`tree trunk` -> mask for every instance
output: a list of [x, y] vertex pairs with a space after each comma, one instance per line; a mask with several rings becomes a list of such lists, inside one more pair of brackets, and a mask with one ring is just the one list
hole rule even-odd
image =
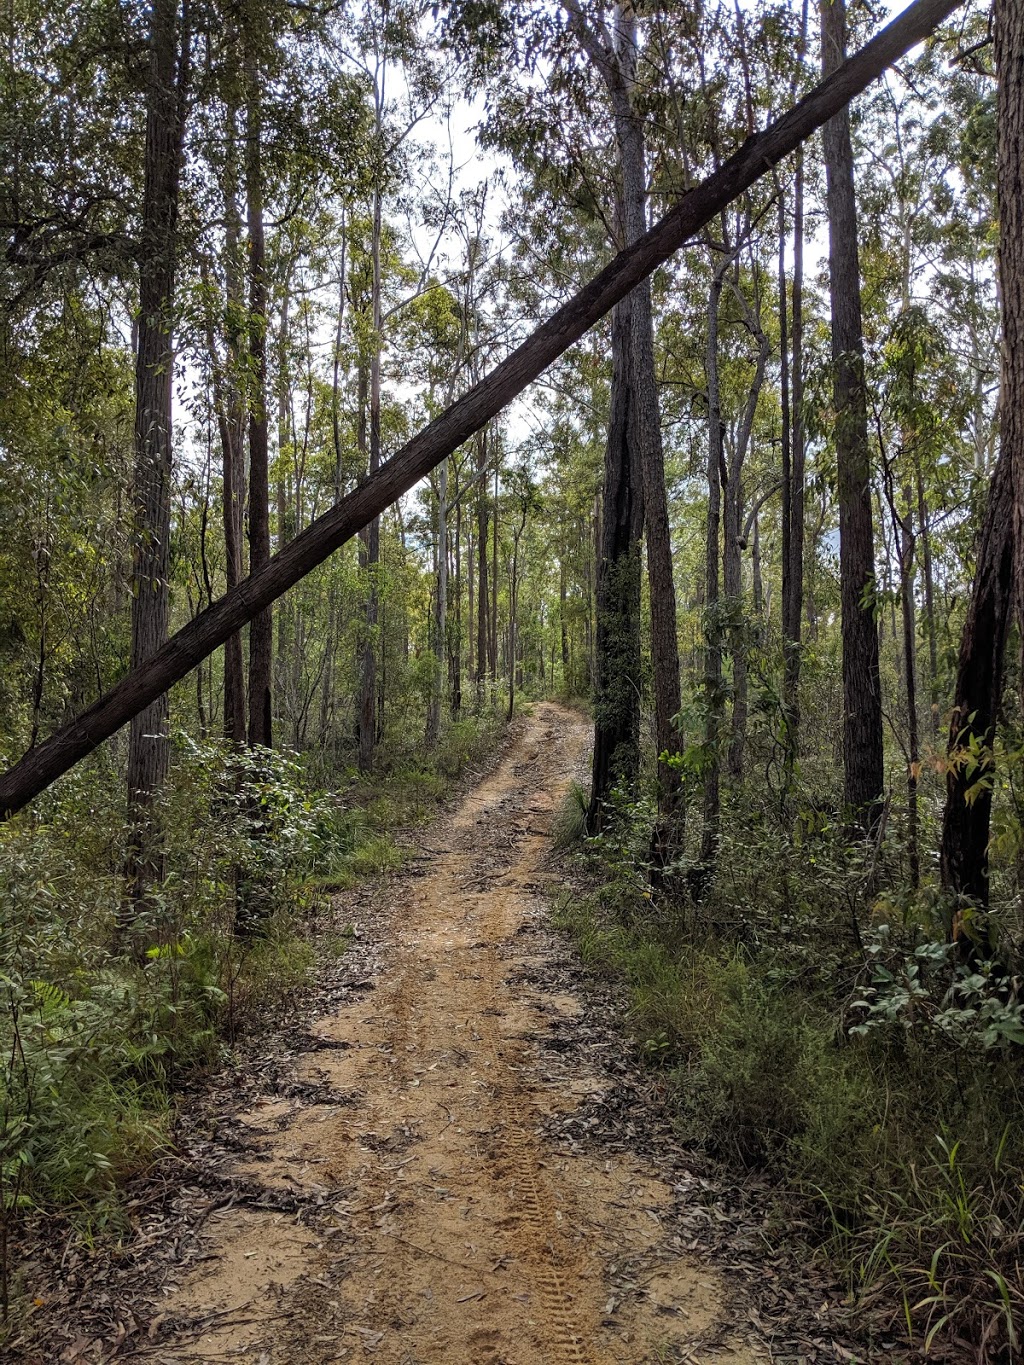
[[454, 639], [450, 654], [450, 672], [451, 716], [453, 721], [460, 720], [462, 697], [462, 515], [463, 499], [459, 496], [456, 508], [454, 535], [454, 570], [453, 593], [454, 597], [453, 628]]
[[[681, 780], [679, 770], [661, 758], [676, 755], [679, 745], [675, 721], [682, 708], [674, 580], [659, 404], [657, 391], [650, 282], [646, 279], [637, 289], [631, 302], [630, 375], [632, 413], [643, 489], [651, 620], [651, 641], [657, 761], [659, 822], [652, 845], [657, 861], [667, 863], [682, 833], [675, 825], [680, 816]], [[621, 217], [626, 247], [640, 240], [646, 231], [646, 153], [642, 118], [636, 99], [638, 40], [636, 9], [626, 0], [617, 0], [613, 36], [614, 50], [609, 50], [593, 31], [575, 0], [567, 5], [578, 37], [605, 82], [614, 112], [622, 190]]]
[[470, 517], [467, 530], [466, 545], [467, 600], [466, 624], [466, 667], [467, 681], [477, 682], [477, 675], [475, 657], [475, 629], [476, 625], [475, 606], [475, 582], [476, 550], [472, 519]]
[[708, 394], [708, 448], [707, 477], [708, 493], [705, 554], [705, 705], [704, 808], [702, 841], [699, 861], [702, 868], [702, 881], [706, 883], [713, 875], [720, 831], [720, 744], [723, 704], [722, 656], [722, 626], [720, 618], [720, 582], [719, 571], [722, 471], [722, 429], [718, 371], [718, 320], [723, 278], [722, 269], [716, 269], [709, 289], [706, 363]]
[[733, 461], [724, 490], [722, 541], [724, 603], [727, 637], [732, 663], [732, 700], [731, 729], [728, 756], [728, 768], [731, 781], [737, 785], [742, 779], [747, 716], [746, 646], [744, 636], [746, 617], [742, 577], [743, 484], [741, 470]]
[[630, 435], [633, 428], [630, 349], [632, 332], [631, 297], [614, 308], [612, 319], [612, 360], [611, 409], [604, 471], [602, 532], [598, 573], [594, 715], [595, 732], [588, 827], [593, 834], [601, 828], [605, 804], [613, 787], [619, 785], [628, 791], [634, 790], [639, 771], [640, 703], [640, 538], [643, 526], [643, 487], [639, 461]]
[[[241, 222], [237, 200], [236, 129], [236, 110], [230, 109], [228, 131], [229, 149], [225, 174], [225, 261], [227, 337], [227, 371], [221, 421], [221, 436], [223, 467], [223, 506], [226, 586], [230, 592], [244, 577], [244, 511], [246, 503], [245, 440], [245, 402], [242, 387], [243, 346], [237, 320], [242, 314]], [[246, 738], [246, 689], [242, 635], [239, 631], [226, 642], [224, 665], [225, 689], [225, 736], [243, 744]]]
[[752, 554], [752, 584], [754, 613], [760, 628], [765, 609], [759, 527], [759, 512], [755, 509], [753, 525]]
[[[277, 339], [278, 362], [276, 379], [277, 399], [277, 431], [278, 469], [276, 481], [276, 546], [279, 551], [300, 527], [298, 491], [291, 488], [292, 480], [283, 457], [289, 451], [294, 470], [297, 439], [295, 433], [291, 398], [290, 351], [291, 332], [290, 265], [286, 273], [280, 306], [280, 321]], [[283, 597], [276, 605], [276, 654], [274, 684], [278, 714], [284, 727], [297, 725], [301, 701], [301, 666], [300, 614], [293, 609], [294, 603]]]
[[936, 620], [934, 604], [935, 591], [928, 503], [925, 492], [923, 475], [918, 455], [915, 450], [915, 475], [920, 539], [924, 580], [924, 606], [929, 655], [929, 704], [930, 724], [933, 737], [937, 739], [940, 728], [940, 702]]
[[[642, 477], [651, 620], [651, 645], [660, 826], [655, 840], [661, 860], [667, 860], [681, 837], [681, 827], [675, 827], [681, 816], [681, 772], [666, 760], [679, 753], [677, 722], [682, 703], [676, 617], [676, 604], [659, 403], [656, 380], [651, 292], [649, 279], [636, 289], [632, 303], [631, 364], [639, 460]], [[622, 157], [627, 246], [640, 239], [646, 228], [646, 179], [643, 134], [638, 116], [631, 110], [620, 122], [620, 153]]]
[[[236, 109], [229, 107], [226, 116], [226, 148], [222, 188], [224, 201], [225, 233], [223, 258], [225, 279], [223, 324], [226, 335], [226, 357], [222, 366], [212, 301], [205, 314], [206, 339], [211, 375], [213, 407], [216, 416], [222, 461], [222, 514], [225, 550], [225, 575], [227, 591], [234, 589], [244, 576], [243, 543], [244, 539], [245, 465], [244, 453], [245, 405], [241, 390], [242, 348], [238, 322], [242, 309], [242, 287], [240, 258], [240, 219], [237, 201]], [[244, 743], [246, 737], [244, 657], [240, 632], [224, 642], [224, 735], [227, 740]], [[214, 284], [205, 262], [200, 265], [205, 290], [212, 299]]]
[[940, 859], [942, 884], [957, 896], [986, 907], [988, 901], [988, 851], [992, 790], [993, 761], [992, 748], [1002, 693], [1004, 658], [1014, 590], [1013, 531], [1014, 497], [1011, 448], [1003, 443], [990, 488], [977, 556], [977, 569], [961, 641], [953, 711], [948, 740], [949, 760]]
[[573, 692], [570, 663], [567, 593], [567, 569], [564, 546], [560, 557], [559, 570], [559, 618], [563, 684], [563, 693], [569, 695]]
[[762, 327], [759, 277], [754, 263], [754, 302], [750, 304], [740, 287], [738, 258], [737, 254], [732, 289], [751, 335], [759, 344], [754, 376], [750, 384], [724, 481], [723, 559], [727, 630], [733, 668], [732, 734], [729, 751], [730, 775], [737, 784], [742, 779], [747, 721], [747, 621], [742, 580], [742, 553], [745, 548], [743, 472], [751, 443], [757, 409], [770, 355], [770, 345]]
[[908, 712], [907, 836], [911, 886], [916, 890], [921, 880], [918, 843], [918, 789], [920, 766], [920, 747], [917, 709], [916, 624], [914, 580], [916, 540], [913, 530], [909, 488], [905, 495], [905, 511], [900, 530], [899, 560], [901, 575], [901, 592], [906, 691]]
[[[173, 327], [177, 255], [177, 222], [189, 63], [188, 10], [179, 17], [177, 0], [154, 0], [151, 19], [141, 243], [138, 336], [135, 377], [133, 594], [131, 628], [131, 669], [139, 668], [166, 644], [169, 610], [170, 487], [172, 458]], [[134, 903], [139, 904], [163, 874], [162, 842], [152, 805], [163, 789], [169, 767], [167, 695], [161, 692], [133, 715], [129, 743], [127, 782], [132, 828], [127, 872]]]
[[[250, 387], [249, 408], [249, 446], [250, 466], [248, 516], [250, 569], [256, 573], [270, 561], [269, 467], [267, 395], [267, 319], [268, 301], [265, 252], [261, 77], [255, 55], [255, 17], [250, 10], [243, 19], [246, 99], [245, 170], [249, 256], [250, 327], [249, 332]], [[249, 745], [272, 746], [272, 697], [273, 633], [271, 608], [266, 607], [252, 617], [249, 638]]]
[[491, 606], [490, 635], [489, 650], [491, 684], [497, 684], [498, 645], [498, 560], [499, 538], [499, 512], [498, 501], [499, 491], [498, 446], [495, 442], [494, 459], [494, 474], [492, 512]]
[[[377, 577], [380, 558], [380, 520], [378, 515], [368, 525], [365, 543], [365, 565], [368, 577], [365, 616], [365, 633], [362, 652], [358, 720], [358, 765], [361, 773], [372, 772], [378, 729], [377, 640], [379, 601]], [[381, 438], [381, 273], [382, 197], [379, 188], [374, 188], [373, 200], [371, 255], [372, 259], [372, 282], [371, 305], [372, 347], [370, 362], [369, 427], [369, 475], [373, 475], [380, 466]]]
[[340, 390], [340, 378], [344, 320], [347, 259], [347, 222], [345, 210], [342, 207], [340, 224], [341, 240], [338, 286], [338, 301], [332, 361], [332, 379], [331, 398], [332, 432], [334, 451], [334, 504], [342, 497], [343, 472], [343, 452], [340, 421], [341, 415]]
[[724, 207], [767, 172], [957, 8], [957, 0], [917, 0], [837, 72], [762, 133], [750, 139], [710, 177], [688, 193], [633, 247], [621, 253], [532, 333], [494, 370], [403, 446], [380, 470], [292, 540], [271, 562], [176, 633], [150, 658], [0, 777], [0, 817], [9, 818], [190, 671], [214, 649], [307, 574], [492, 419], [643, 279], [714, 219]]
[[998, 82], [998, 139], [999, 273], [1002, 326], [1000, 411], [1000, 445], [1011, 461], [1014, 508], [1013, 529], [1015, 547], [1016, 603], [1018, 621], [1024, 624], [1024, 13], [1019, 5], [1006, 0], [995, 0], [995, 34]]
[[488, 497], [486, 483], [483, 476], [488, 463], [488, 432], [486, 426], [478, 433], [475, 445], [478, 483], [477, 508], [477, 544], [478, 560], [477, 583], [477, 639], [475, 680], [476, 684], [476, 707], [478, 712], [482, 710], [485, 691], [489, 627], [488, 552]]
[[803, 410], [803, 254], [804, 212], [803, 149], [797, 155], [794, 189], [792, 313], [792, 389], [788, 362], [785, 287], [784, 214], [780, 206], [780, 324], [783, 365], [782, 375], [783, 439], [782, 598], [781, 606], [784, 659], [783, 708], [785, 731], [785, 765], [787, 789], [792, 785], [799, 748], [800, 701], [799, 692], [803, 606], [804, 477], [805, 464]]
[[446, 654], [448, 565], [447, 542], [447, 498], [448, 460], [440, 465], [438, 485], [437, 518], [435, 533], [435, 555], [437, 592], [435, 601], [436, 605], [432, 626], [434, 662], [432, 672], [433, 676], [427, 716], [426, 742], [429, 747], [436, 743], [440, 730]]
[[1024, 159], [1024, 11], [1010, 0], [995, 0], [995, 51], [998, 80], [998, 160], [1000, 297], [1002, 324], [1000, 416], [1000, 450], [990, 490], [977, 558], [977, 570], [961, 642], [954, 707], [949, 738], [949, 762], [940, 864], [943, 883], [960, 901], [951, 931], [956, 938], [965, 930], [979, 953], [988, 947], [987, 925], [964, 923], [964, 902], [989, 905], [988, 853], [994, 760], [992, 749], [1002, 693], [1005, 650], [1013, 603], [1020, 613], [1024, 555], [1014, 550], [1024, 542]]
[[[833, 374], [840, 523], [840, 563], [843, 653], [844, 709], [843, 749], [846, 804], [854, 818], [867, 829], [875, 826], [884, 785], [883, 744], [878, 636], [875, 618], [875, 575], [870, 473], [853, 160], [848, 111], [844, 109], [826, 124], [823, 131], [829, 228]], [[840, 67], [845, 55], [846, 33], [845, 0], [823, 0], [821, 7], [823, 73], [826, 77]]]
[[[787, 366], [785, 253], [784, 240], [780, 240], [780, 294], [781, 346], [785, 379], [791, 378], [791, 393], [787, 382], [783, 384], [784, 465], [781, 608], [783, 647], [783, 689], [782, 708], [785, 737], [784, 771], [786, 792], [792, 788], [799, 749], [801, 648], [803, 607], [803, 586], [805, 449], [803, 407], [803, 286], [804, 264], [804, 151], [802, 146], [795, 155], [793, 221], [793, 270], [791, 316], [792, 371]], [[798, 57], [802, 67], [806, 52], [809, 2], [803, 0]], [[785, 231], [784, 209], [780, 196], [780, 235]], [[795, 95], [798, 81], [795, 76], [790, 94]]]
[[506, 722], [511, 724], [514, 714], [514, 708], [516, 681], [516, 663], [517, 645], [516, 636], [517, 614], [518, 566], [519, 541], [517, 535], [513, 541], [513, 548], [509, 580], [508, 666], [508, 701], [506, 715]]

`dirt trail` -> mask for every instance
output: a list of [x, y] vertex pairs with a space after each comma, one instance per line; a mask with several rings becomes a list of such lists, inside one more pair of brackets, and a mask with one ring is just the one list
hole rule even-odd
[[468, 795], [450, 821], [432, 830], [420, 852], [422, 875], [399, 879], [386, 966], [371, 990], [314, 1026], [317, 1047], [298, 1059], [299, 1078], [329, 1082], [330, 1104], [271, 1098], [241, 1116], [249, 1134], [239, 1157], [238, 1176], [315, 1196], [316, 1217], [230, 1208], [210, 1216], [210, 1253], [171, 1296], [164, 1310], [194, 1327], [159, 1354], [168, 1363], [246, 1359], [266, 1365], [372, 1361], [382, 1365], [639, 1365], [646, 1361], [753, 1362], [770, 1356], [728, 1341], [729, 1297], [717, 1271], [684, 1258], [670, 1230], [674, 1191], [637, 1157], [569, 1152], [538, 1134], [546, 1118], [571, 1110], [610, 1081], [597, 1072], [555, 1080], [545, 1069], [542, 1040], [558, 1022], [581, 1013], [579, 1000], [538, 987], [550, 864], [550, 820], [585, 749], [588, 732], [577, 716], [552, 704], [539, 705], [495, 772]]

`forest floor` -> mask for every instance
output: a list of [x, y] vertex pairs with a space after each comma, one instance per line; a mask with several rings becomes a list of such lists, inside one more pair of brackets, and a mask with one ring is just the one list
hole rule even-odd
[[570, 943], [550, 928], [548, 895], [565, 877], [551, 850], [551, 818], [585, 759], [589, 734], [579, 715], [547, 702], [518, 724], [496, 764], [449, 813], [417, 838], [403, 873], [335, 900], [335, 922], [356, 927], [314, 1015], [268, 1036], [235, 1072], [205, 1085], [187, 1106], [162, 1200], [138, 1192], [134, 1243], [102, 1268], [79, 1250], [61, 1259], [62, 1287], [41, 1315], [63, 1321], [64, 1342], [37, 1360], [147, 1359], [173, 1365], [240, 1360], [263, 1365], [564, 1365], [642, 1365], [647, 1362], [729, 1365], [857, 1359], [842, 1343], [837, 1293], [819, 1273], [797, 1264], [757, 1185], [724, 1182], [675, 1143], [658, 1080], [621, 1034], [621, 1009], [610, 987], [587, 982]]

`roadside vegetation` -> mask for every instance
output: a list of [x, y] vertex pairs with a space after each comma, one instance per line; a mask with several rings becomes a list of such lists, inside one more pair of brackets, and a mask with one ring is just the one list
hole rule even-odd
[[124, 1189], [172, 1147], [176, 1093], [199, 1071], [223, 1064], [229, 1049], [310, 984], [322, 945], [314, 934], [325, 897], [401, 866], [404, 835], [435, 813], [466, 769], [482, 762], [500, 740], [504, 725], [490, 712], [449, 725], [431, 752], [386, 743], [373, 784], [361, 779], [354, 765], [331, 790], [317, 789], [303, 760], [293, 755], [177, 736], [170, 778], [161, 798], [165, 864], [161, 885], [140, 908], [126, 900], [123, 870], [129, 833], [121, 786], [104, 763], [87, 764], [55, 787], [29, 818], [0, 827], [0, 1280], [5, 1314], [17, 1287], [11, 1283], [13, 1236], [21, 1217], [43, 1210], [67, 1216], [86, 1239], [129, 1231], [122, 1207]]
[[896, 1332], [939, 1358], [962, 1349], [980, 1360], [1015, 1359], [1024, 1325], [1024, 1126], [1024, 1006], [1020, 998], [1022, 929], [1016, 852], [1021, 835], [1012, 791], [1021, 769], [1017, 759], [1005, 768], [996, 803], [1003, 855], [994, 858], [991, 925], [999, 931], [991, 957], [968, 960], [950, 939], [950, 907], [931, 876], [915, 892], [906, 878], [906, 847], [897, 835], [852, 846], [828, 816], [796, 793], [785, 819], [771, 792], [736, 792], [723, 825], [719, 875], [710, 894], [695, 904], [684, 879], [652, 891], [649, 854], [653, 807], [616, 797], [603, 834], [588, 840], [580, 815], [586, 793], [572, 793], [559, 816], [559, 840], [576, 860], [579, 883], [560, 897], [556, 920], [574, 936], [587, 967], [625, 983], [630, 1028], [652, 1067], [663, 1075], [682, 1139], [728, 1164], [767, 1172], [778, 1182], [780, 1227], [794, 1221], [849, 1285], [852, 1324], [868, 1336]]

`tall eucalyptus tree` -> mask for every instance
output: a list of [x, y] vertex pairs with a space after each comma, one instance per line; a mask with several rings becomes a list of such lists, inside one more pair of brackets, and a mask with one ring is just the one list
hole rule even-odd
[[[867, 421], [854, 170], [848, 110], [844, 108], [827, 123], [823, 131], [829, 228], [829, 279], [832, 319], [833, 384], [839, 497], [844, 699], [843, 746], [846, 804], [870, 826], [875, 822], [884, 786], [882, 706], [878, 640], [870, 462]], [[839, 68], [846, 56], [846, 0], [821, 0], [822, 71], [826, 77]]]
[[[139, 252], [139, 303], [137, 333], [131, 659], [132, 668], [140, 667], [164, 645], [168, 634], [171, 514], [172, 416], [174, 361], [174, 329], [179, 250], [178, 216], [191, 64], [191, 0], [154, 0], [150, 21], [143, 195]], [[152, 807], [164, 784], [169, 766], [168, 699], [163, 693], [131, 719], [127, 780], [134, 825], [128, 870], [134, 899], [139, 901], [162, 872], [159, 834]]]

